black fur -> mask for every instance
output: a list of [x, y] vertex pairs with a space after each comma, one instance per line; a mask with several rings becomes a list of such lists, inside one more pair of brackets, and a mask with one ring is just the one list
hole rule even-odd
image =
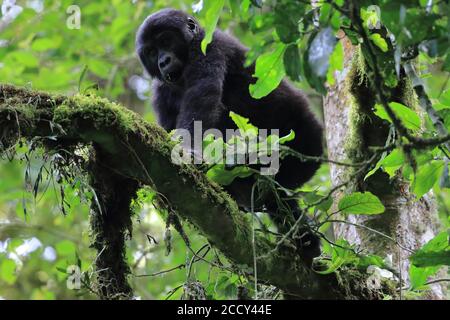
[[[167, 130], [178, 128], [193, 130], [193, 120], [202, 121], [203, 129], [215, 128], [222, 130], [235, 127], [229, 117], [229, 110], [250, 119], [250, 122], [259, 128], [272, 129], [279, 129], [281, 135], [286, 135], [293, 129], [297, 137], [287, 145], [305, 155], [318, 156], [322, 155], [322, 127], [310, 110], [305, 96], [284, 79], [278, 88], [262, 99], [253, 99], [249, 93], [249, 85], [257, 80], [251, 76], [254, 72], [254, 66], [243, 67], [247, 50], [237, 39], [216, 29], [212, 42], [208, 45], [206, 55], [201, 52], [200, 44], [204, 36], [204, 31], [193, 18], [181, 11], [170, 9], [164, 9], [149, 16], [138, 30], [136, 41], [137, 52], [144, 66], [154, 79], [153, 104], [160, 124]], [[184, 43], [177, 45], [177, 51], [188, 51], [183, 54], [178, 53], [174, 60], [183, 62], [182, 75], [174, 82], [168, 82], [157, 67], [149, 64], [146, 54], [146, 47], [158, 45], [155, 41], [155, 36], [166, 30], [177, 31], [179, 36], [184, 39]], [[290, 188], [297, 188], [310, 179], [319, 167], [317, 162], [302, 162], [292, 157], [286, 157], [281, 163], [280, 169], [275, 179], [283, 186]], [[253, 178], [238, 179], [227, 190], [242, 204], [248, 204], [249, 194]], [[267, 200], [266, 205], [271, 211], [276, 210], [274, 201]]]

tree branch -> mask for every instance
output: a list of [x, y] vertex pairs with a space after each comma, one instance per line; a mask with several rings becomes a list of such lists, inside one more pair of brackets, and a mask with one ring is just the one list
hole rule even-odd
[[[191, 223], [215, 246], [242, 269], [248, 270], [250, 277], [253, 269], [252, 236], [249, 216], [239, 211], [236, 202], [216, 184], [210, 181], [192, 165], [176, 165], [171, 160], [171, 150], [174, 144], [164, 130], [156, 125], [147, 123], [136, 114], [118, 105], [101, 98], [77, 95], [73, 97], [55, 96], [5, 85], [0, 85], [0, 151], [12, 146], [22, 138], [29, 140], [39, 137], [52, 137], [52, 142], [56, 138], [58, 144], [92, 144], [96, 150], [97, 160], [96, 165], [87, 169], [90, 176], [97, 180], [106, 178], [98, 177], [98, 165], [102, 171], [108, 169], [118, 182], [118, 177], [142, 185], [149, 185], [166, 198], [179, 215]], [[365, 284], [367, 274], [353, 269], [351, 273], [319, 275], [307, 267], [300, 259], [295, 249], [287, 245], [276, 248], [277, 244], [261, 234], [257, 234], [255, 239], [256, 253], [264, 257], [256, 261], [258, 280], [274, 285], [296, 297], [320, 299], [338, 299], [347, 298], [370, 299], [382, 297], [383, 291], [369, 290]], [[106, 204], [112, 195], [120, 196], [120, 192], [114, 190], [102, 201]], [[106, 232], [114, 233], [114, 224]], [[97, 192], [103, 192], [102, 188], [97, 186]], [[118, 247], [123, 244], [119, 240]]]

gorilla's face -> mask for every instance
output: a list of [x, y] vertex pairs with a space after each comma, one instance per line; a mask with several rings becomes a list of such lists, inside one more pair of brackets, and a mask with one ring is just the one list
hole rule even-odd
[[177, 84], [179, 83], [188, 59], [188, 44], [181, 33], [173, 30], [164, 30], [157, 33], [145, 42], [141, 49], [138, 53], [145, 67], [152, 77], [157, 77], [161, 80], [171, 84]]
[[169, 84], [182, 85], [183, 75], [185, 68], [189, 63], [188, 58], [192, 41], [202, 30], [194, 18], [179, 10], [169, 9], [165, 9], [148, 16], [138, 29], [136, 37], [136, 50], [143, 65], [149, 74]]

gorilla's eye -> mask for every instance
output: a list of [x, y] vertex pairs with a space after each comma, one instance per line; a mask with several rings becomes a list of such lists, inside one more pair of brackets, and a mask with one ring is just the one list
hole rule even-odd
[[190, 30], [192, 31], [196, 31], [197, 26], [195, 22], [192, 18], [188, 18], [188, 20], [187, 24]]
[[155, 57], [157, 55], [157, 51], [156, 48], [150, 48], [148, 51], [149, 56], [151, 57]]

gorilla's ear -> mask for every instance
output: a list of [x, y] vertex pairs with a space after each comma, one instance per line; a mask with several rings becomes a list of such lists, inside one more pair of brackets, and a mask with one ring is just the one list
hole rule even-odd
[[193, 18], [189, 17], [188, 16], [187, 23], [188, 27], [191, 32], [195, 34], [199, 33], [198, 32], [198, 26], [196, 22]]

